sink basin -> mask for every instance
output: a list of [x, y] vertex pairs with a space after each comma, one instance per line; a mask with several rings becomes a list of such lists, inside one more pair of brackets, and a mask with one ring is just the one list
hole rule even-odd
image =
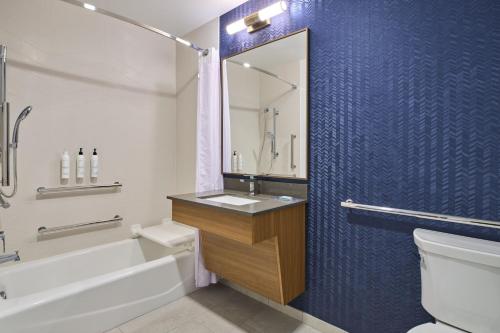
[[204, 199], [209, 201], [227, 204], [239, 206], [241, 206], [256, 203], [261, 201], [258, 200], [250, 199], [229, 195], [222, 195], [218, 196], [205, 198]]

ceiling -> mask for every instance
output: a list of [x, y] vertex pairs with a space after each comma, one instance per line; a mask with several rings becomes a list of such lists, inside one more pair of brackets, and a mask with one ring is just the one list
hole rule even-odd
[[145, 0], [82, 0], [99, 7], [152, 26], [178, 36], [182, 36], [230, 10], [246, 1], [247, 0]]

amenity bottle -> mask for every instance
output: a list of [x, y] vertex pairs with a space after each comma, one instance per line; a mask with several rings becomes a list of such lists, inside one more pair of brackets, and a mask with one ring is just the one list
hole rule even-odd
[[70, 175], [70, 157], [68, 151], [65, 150], [61, 156], [61, 174], [60, 176], [62, 180], [66, 180], [69, 179]]
[[83, 153], [83, 148], [80, 148], [79, 152], [76, 159], [76, 176], [77, 180], [81, 180], [84, 178], [85, 172], [85, 157]]
[[238, 171], [238, 161], [237, 150], [233, 151], [232, 160], [232, 172], [235, 173]]
[[91, 178], [96, 179], [98, 176], [99, 158], [97, 152], [95, 147], [90, 161], [91, 173]]

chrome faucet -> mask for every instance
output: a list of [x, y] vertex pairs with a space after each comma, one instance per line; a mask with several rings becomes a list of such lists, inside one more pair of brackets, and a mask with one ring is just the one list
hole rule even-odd
[[19, 251], [16, 250], [14, 253], [4, 254], [5, 255], [0, 255], [0, 264], [2, 264], [8, 262], [20, 261]]
[[4, 254], [6, 249], [5, 238], [5, 233], [4, 231], [0, 231], [0, 240], [2, 241], [3, 245], [3, 252]]
[[255, 187], [256, 180], [254, 176], [249, 176], [249, 178], [248, 180], [244, 179], [240, 179], [240, 182], [248, 182], [249, 184], [249, 196], [255, 196], [256, 192]]
[[[20, 261], [19, 251], [16, 250], [14, 253], [12, 253], [0, 255], [0, 264], [13, 261]], [[4, 254], [6, 249], [5, 244], [5, 233], [4, 231], [0, 231], [0, 240], [2, 241], [3, 245], [3, 252]]]

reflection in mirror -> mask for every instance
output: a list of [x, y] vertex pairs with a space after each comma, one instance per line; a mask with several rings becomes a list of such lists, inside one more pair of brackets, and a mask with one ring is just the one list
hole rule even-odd
[[224, 172], [229, 173], [263, 175], [281, 177], [307, 178], [307, 100], [308, 96], [307, 29], [300, 32], [228, 58], [223, 63], [223, 72], [224, 144]]

